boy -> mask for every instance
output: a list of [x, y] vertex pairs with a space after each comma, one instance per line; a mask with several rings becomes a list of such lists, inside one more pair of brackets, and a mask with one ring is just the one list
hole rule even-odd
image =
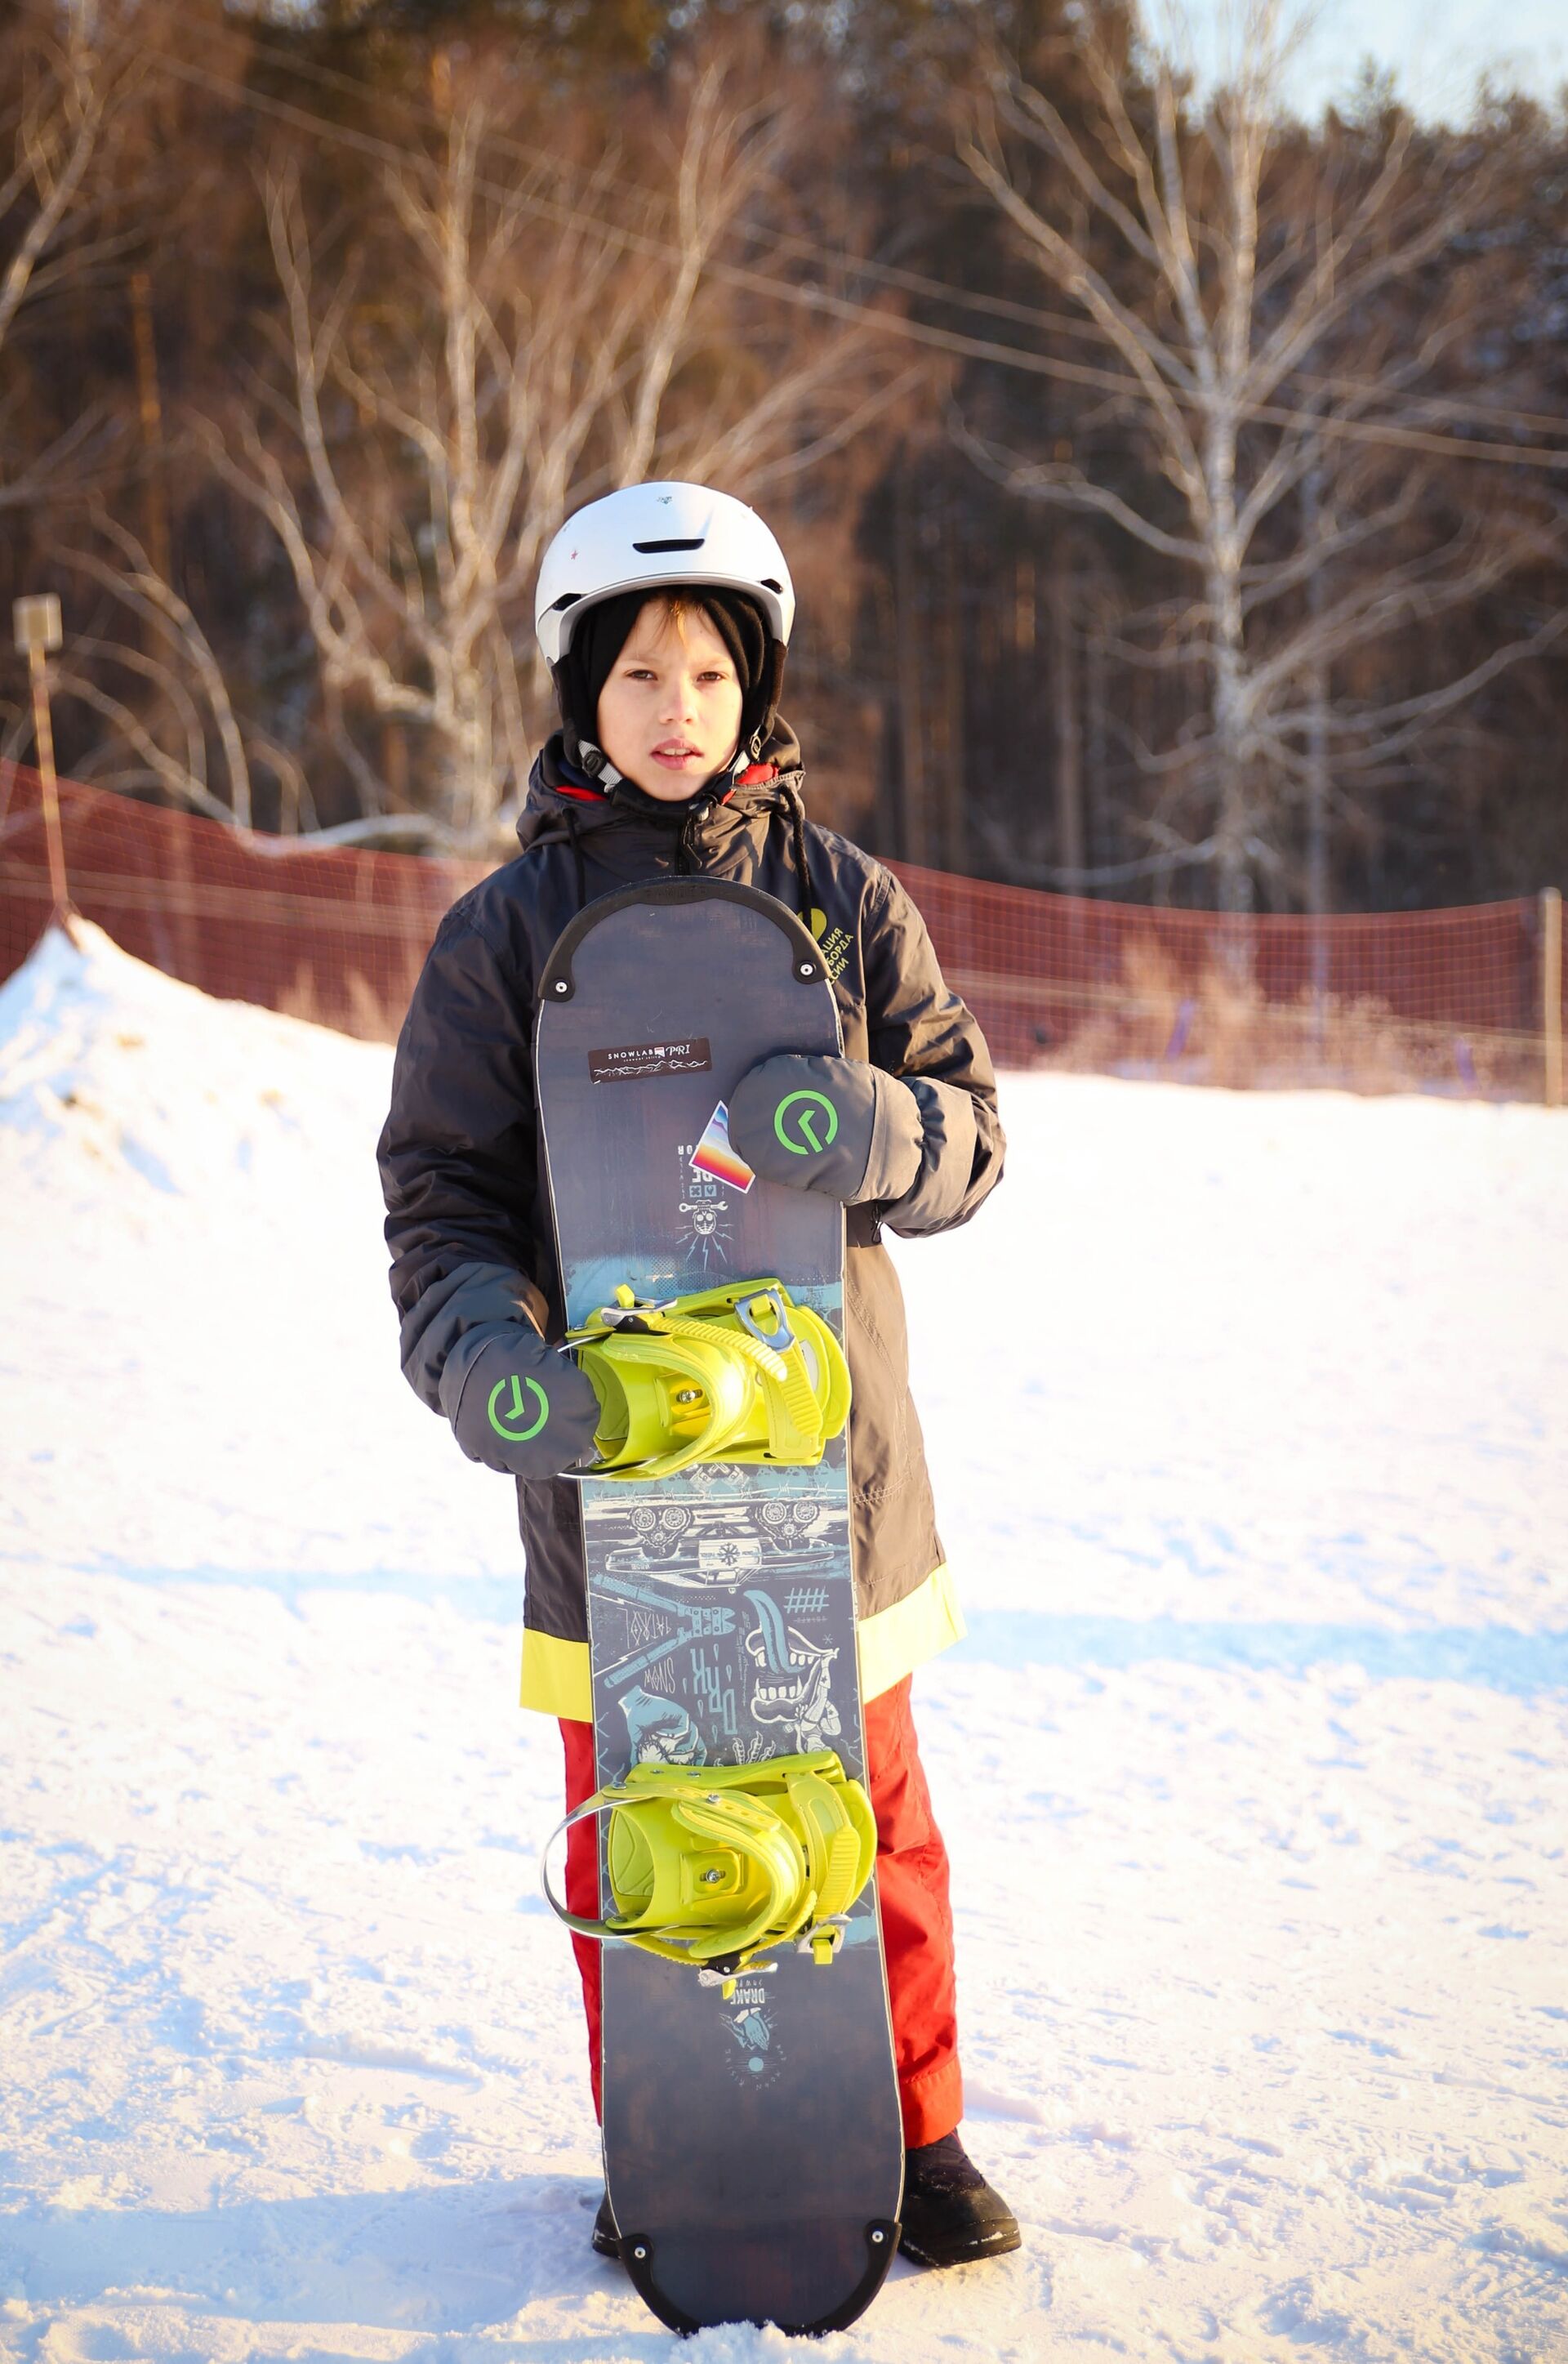
[[[523, 853], [455, 905], [439, 929], [403, 1028], [381, 1158], [404, 1371], [423, 1400], [448, 1417], [468, 1457], [516, 1478], [527, 1564], [523, 1701], [561, 1719], [569, 1808], [595, 1790], [579, 1495], [562, 1473], [590, 1455], [598, 1406], [588, 1379], [547, 1343], [562, 1335], [563, 1311], [535, 1122], [530, 1054], [535, 981], [561, 931], [590, 898], [673, 871], [743, 881], [790, 904], [819, 940], [840, 1003], [845, 1055], [764, 1060], [734, 1091], [729, 1132], [739, 1154], [769, 1179], [799, 1188], [798, 1161], [777, 1147], [771, 1116], [787, 1090], [806, 1085], [831, 1098], [839, 1125], [808, 1180], [847, 1206], [846, 1308], [857, 1599], [870, 1791], [877, 1817], [879, 1890], [906, 2150], [903, 2249], [929, 2266], [961, 2263], [1018, 2247], [1017, 2222], [962, 2150], [947, 1857], [932, 1816], [908, 1705], [912, 1668], [959, 1635], [908, 1382], [901, 1294], [880, 1231], [929, 1234], [967, 1221], [1000, 1176], [1004, 1146], [990, 1058], [971, 1014], [944, 984], [919, 915], [896, 882], [861, 849], [805, 820], [797, 746], [776, 709], [795, 600], [783, 552], [766, 525], [740, 501], [697, 485], [654, 483], [611, 494], [572, 517], [544, 555], [535, 618], [562, 718], [536, 764], [517, 831]], [[548, 1377], [549, 1418], [526, 1443], [504, 1438], [484, 1416], [497, 1388]], [[598, 1948], [576, 1939], [598, 2106]], [[593, 1840], [581, 1825], [568, 1860], [568, 1901], [594, 1910]], [[595, 2247], [617, 2252], [607, 2202], [595, 2225]]]

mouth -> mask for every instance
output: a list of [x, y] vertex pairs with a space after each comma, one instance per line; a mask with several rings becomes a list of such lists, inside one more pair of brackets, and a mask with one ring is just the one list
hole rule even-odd
[[670, 742], [656, 747], [651, 751], [654, 761], [668, 770], [680, 771], [702, 761], [700, 751], [685, 742]]
[[825, 1658], [813, 1663], [789, 1682], [759, 1683], [752, 1689], [751, 1710], [754, 1719], [761, 1723], [797, 1720], [803, 1712], [818, 1706], [829, 1685], [828, 1665]]
[[746, 1647], [759, 1667], [751, 1690], [751, 1712], [760, 1724], [795, 1720], [819, 1706], [828, 1689], [834, 1650], [817, 1648], [792, 1631], [789, 1636], [787, 1669], [770, 1657], [759, 1634], [747, 1635]]

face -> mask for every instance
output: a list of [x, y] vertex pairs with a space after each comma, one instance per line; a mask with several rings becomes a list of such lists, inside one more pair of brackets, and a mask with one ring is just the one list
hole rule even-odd
[[651, 796], [666, 802], [683, 800], [733, 759], [738, 746], [743, 702], [743, 689], [725, 644], [701, 612], [688, 609], [676, 625], [663, 601], [646, 602], [600, 694], [596, 719], [597, 742], [619, 773]]

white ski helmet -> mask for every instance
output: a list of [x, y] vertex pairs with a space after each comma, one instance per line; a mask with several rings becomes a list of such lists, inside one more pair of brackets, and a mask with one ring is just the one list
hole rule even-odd
[[628, 590], [646, 589], [651, 595], [682, 585], [723, 587], [748, 595], [763, 609], [773, 637], [787, 647], [795, 607], [792, 582], [779, 543], [762, 518], [738, 498], [699, 485], [661, 481], [622, 488], [579, 509], [557, 532], [543, 556], [536, 596], [536, 630], [546, 661], [553, 669], [568, 651], [578, 617], [588, 608]]

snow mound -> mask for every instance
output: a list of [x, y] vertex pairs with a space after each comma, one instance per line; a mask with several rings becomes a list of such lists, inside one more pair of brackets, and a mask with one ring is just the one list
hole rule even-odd
[[99, 927], [76, 919], [70, 932], [53, 926], [0, 992], [0, 1178], [9, 1189], [29, 1184], [74, 1204], [144, 1216], [157, 1199], [204, 1202], [250, 1184], [254, 1200], [268, 1203], [346, 1157], [362, 1163], [371, 1112], [385, 1106], [390, 1053], [250, 1005], [216, 1000], [124, 953]]

